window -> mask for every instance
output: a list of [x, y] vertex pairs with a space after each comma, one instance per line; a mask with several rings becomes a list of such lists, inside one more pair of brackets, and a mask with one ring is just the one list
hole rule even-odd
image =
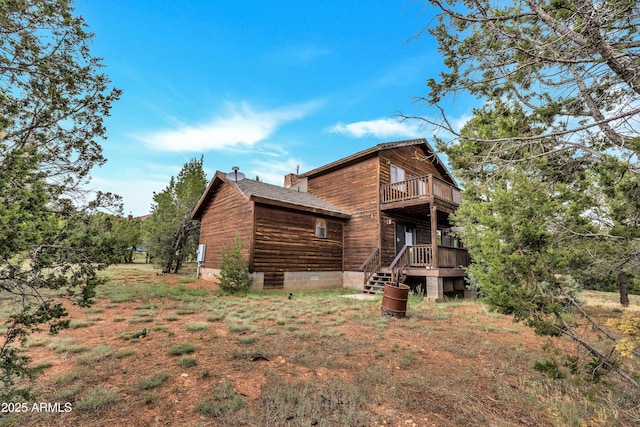
[[391, 179], [391, 183], [395, 183], [404, 181], [405, 179], [405, 173], [404, 169], [401, 168], [394, 165], [390, 165]]
[[[391, 184], [402, 183], [405, 181], [405, 171], [401, 168], [394, 165], [390, 165], [390, 174]], [[398, 197], [400, 196], [397, 192], [403, 193], [407, 191], [404, 184], [398, 184], [391, 187], [396, 193], [393, 197]]]
[[316, 219], [315, 230], [315, 236], [318, 238], [326, 238], [327, 234], [326, 235], [327, 226], [326, 219], [318, 218]]

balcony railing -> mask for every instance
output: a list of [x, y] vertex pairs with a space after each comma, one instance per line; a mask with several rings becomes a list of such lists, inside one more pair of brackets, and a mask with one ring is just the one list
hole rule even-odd
[[[403, 266], [407, 267], [448, 268], [457, 268], [463, 266], [468, 266], [470, 263], [470, 257], [466, 249], [456, 248], [438, 245], [437, 250], [434, 251], [432, 245], [412, 245], [407, 247], [405, 254], [406, 260]], [[434, 260], [434, 252], [437, 253], [437, 264]]]
[[[413, 245], [409, 246], [404, 246], [390, 265], [393, 275], [394, 281], [398, 277], [400, 272], [406, 268], [456, 268], [465, 267], [469, 265], [471, 261], [468, 251], [465, 249], [442, 246], [437, 246], [435, 252], [432, 245]], [[436, 254], [437, 262], [434, 262], [434, 251]]]
[[470, 255], [466, 249], [455, 248], [443, 246], [438, 246], [437, 252], [438, 256], [438, 268], [457, 268], [461, 266], [465, 267], [470, 265], [471, 261]]
[[434, 197], [451, 203], [455, 205], [459, 205], [462, 199], [460, 190], [448, 183], [432, 175], [425, 175], [427, 176], [416, 177], [403, 181], [381, 185], [381, 203], [388, 203], [415, 200], [421, 199], [429, 197]]
[[422, 267], [433, 266], [433, 253], [431, 245], [413, 245], [408, 247], [408, 266], [415, 267]]
[[[466, 249], [455, 248], [443, 246], [437, 246], [435, 252], [432, 245], [405, 245], [397, 255], [388, 268], [391, 272], [392, 282], [397, 284], [407, 268], [423, 268], [427, 269], [440, 268], [456, 268], [465, 267], [469, 265], [471, 261], [470, 257]], [[365, 274], [364, 283], [366, 284], [375, 272], [379, 270], [381, 266], [380, 249], [376, 248], [371, 254], [361, 267], [361, 269]], [[434, 262], [434, 251], [436, 254], [436, 262]]]

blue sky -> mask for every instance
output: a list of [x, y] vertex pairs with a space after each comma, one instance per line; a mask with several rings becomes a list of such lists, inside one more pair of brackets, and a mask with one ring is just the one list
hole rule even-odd
[[[92, 188], [118, 193], [124, 197], [125, 212], [138, 216], [149, 212], [154, 191], [161, 191], [189, 159], [204, 156], [204, 164], [209, 180], [217, 170], [228, 171], [235, 165], [249, 177], [280, 185], [284, 174], [294, 172], [298, 166], [304, 172], [382, 142], [423, 137], [431, 140], [434, 130], [414, 121], [399, 123], [396, 118], [399, 111], [409, 114], [424, 114], [423, 107], [414, 98], [427, 94], [426, 80], [442, 71], [442, 62], [433, 39], [427, 35], [411, 40], [434, 16], [421, 2], [385, 0], [351, 1], [267, 1], [77, 0], [76, 8], [95, 34], [91, 53], [102, 58], [113, 85], [125, 91], [106, 121], [108, 139], [103, 144], [107, 164], [93, 171]], [[463, 120], [470, 113], [467, 105], [454, 105], [449, 112], [453, 119]]]

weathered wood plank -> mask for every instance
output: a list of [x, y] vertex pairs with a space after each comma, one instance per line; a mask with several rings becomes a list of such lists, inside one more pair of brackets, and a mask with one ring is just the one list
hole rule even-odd
[[438, 199], [453, 205], [459, 205], [461, 198], [459, 190], [447, 183], [431, 175], [413, 177], [406, 180], [381, 185], [380, 192], [380, 199], [382, 204], [392, 203], [399, 207], [401, 203], [406, 203], [407, 206], [412, 206], [416, 200], [426, 204]]
[[[326, 238], [316, 237], [315, 219], [319, 217], [306, 213], [282, 209], [264, 205], [256, 204], [256, 225], [254, 263], [254, 270], [269, 273], [270, 280], [279, 277], [274, 273], [288, 271], [341, 271], [342, 267], [343, 224], [341, 220], [332, 218], [326, 218]], [[265, 275], [265, 284], [267, 279]]]
[[358, 270], [364, 261], [379, 244], [379, 215], [378, 204], [379, 198], [378, 157], [364, 159], [340, 169], [309, 177], [308, 190], [313, 194], [350, 213], [352, 217], [344, 227], [344, 270]]
[[200, 242], [207, 245], [204, 268], [219, 268], [221, 261], [221, 252], [223, 248], [231, 247], [236, 234], [240, 236], [243, 246], [243, 254], [250, 263], [250, 251], [252, 239], [253, 221], [252, 203], [246, 199], [231, 185], [222, 184], [216, 191], [204, 212], [201, 219]]

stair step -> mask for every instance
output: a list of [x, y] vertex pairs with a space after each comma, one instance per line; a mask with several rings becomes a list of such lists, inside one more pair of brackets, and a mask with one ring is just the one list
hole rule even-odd
[[364, 287], [363, 292], [368, 293], [379, 293], [383, 291], [385, 285], [392, 283], [392, 273], [388, 271], [378, 271], [371, 277]]

